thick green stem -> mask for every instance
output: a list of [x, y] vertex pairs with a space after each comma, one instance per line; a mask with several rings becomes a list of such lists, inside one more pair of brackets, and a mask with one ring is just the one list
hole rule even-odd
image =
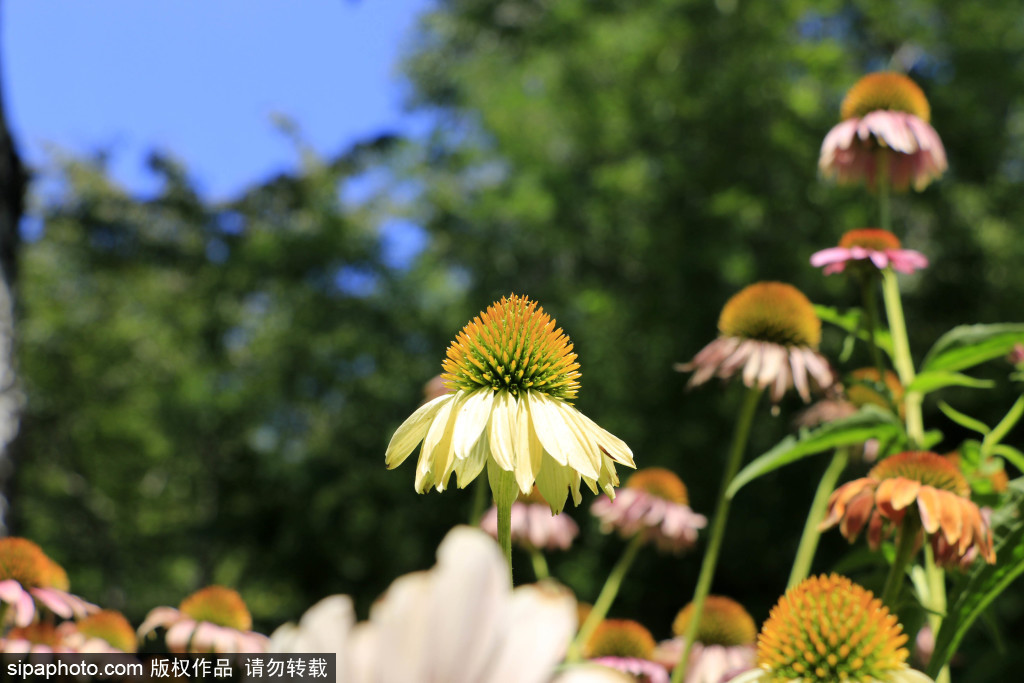
[[[882, 271], [883, 297], [893, 342], [894, 364], [901, 383], [905, 387], [909, 387], [916, 376], [910, 351], [907, 331], [896, 274], [890, 267]], [[924, 438], [923, 420], [921, 410], [922, 396], [920, 392], [906, 391], [904, 398], [905, 417], [908, 438], [912, 449], [920, 448]]]
[[532, 564], [536, 578], [539, 581], [549, 578], [550, 574], [546, 560], [542, 552], [535, 548], [531, 548], [530, 553]]
[[595, 603], [570, 646], [567, 656], [568, 661], [579, 661], [582, 655], [582, 649], [597, 627], [606, 616], [621, 586], [623, 579], [634, 561], [644, 541], [642, 534], [637, 534], [628, 544], [622, 555], [610, 573]]
[[[929, 543], [924, 543], [925, 557], [925, 573], [927, 581], [928, 593], [925, 606], [929, 611], [928, 620], [933, 636], [937, 637], [947, 610], [946, 590], [944, 570], [935, 563], [932, 549]], [[948, 662], [940, 671], [935, 683], [949, 683], [950, 679]]]
[[819, 483], [807, 518], [787, 585], [788, 590], [808, 577], [820, 536], [819, 525], [824, 518], [829, 498], [848, 461], [849, 453], [847, 448], [839, 448], [835, 453]]
[[487, 467], [488, 481], [497, 511], [497, 533], [499, 542], [509, 567], [510, 580], [512, 580], [511, 545], [511, 509], [518, 496], [519, 492], [514, 473], [502, 470], [492, 458], [488, 458]]
[[906, 569], [916, 550], [917, 536], [920, 526], [920, 522], [916, 514], [912, 512], [905, 515], [899, 531], [899, 536], [896, 554], [885, 583], [882, 596], [882, 601], [892, 612], [896, 612], [897, 602], [906, 572]]
[[692, 603], [694, 612], [685, 634], [685, 646], [679, 663], [673, 671], [672, 683], [680, 683], [686, 670], [691, 649], [700, 625], [705, 600], [710, 590], [722, 542], [731, 500], [726, 494], [730, 484], [736, 475], [742, 462], [742, 457], [747, 445], [751, 425], [761, 391], [755, 388], [749, 388], [746, 394], [738, 416], [714, 515], [707, 548], [702, 563]]
[[497, 522], [498, 540], [509, 567], [511, 575], [511, 505], [506, 505], [499, 502], [496, 504], [497, 510]]

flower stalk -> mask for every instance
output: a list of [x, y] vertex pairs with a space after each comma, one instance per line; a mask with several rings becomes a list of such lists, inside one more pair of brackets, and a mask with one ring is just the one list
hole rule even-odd
[[890, 610], [896, 611], [896, 605], [906, 572], [906, 568], [916, 551], [917, 536], [921, 526], [918, 515], [909, 513], [905, 516], [900, 528], [895, 557], [883, 588], [882, 601]]
[[848, 462], [849, 456], [849, 448], [841, 448], [836, 450], [826, 470], [818, 484], [804, 528], [787, 585], [787, 590], [794, 587], [808, 577], [820, 537], [819, 527], [825, 516], [828, 504], [828, 500]]
[[749, 438], [750, 429], [755, 411], [761, 392], [759, 388], [749, 388], [746, 393], [738, 415], [732, 443], [728, 456], [712, 524], [709, 543], [703, 559], [693, 600], [693, 616], [684, 635], [686, 643], [678, 665], [673, 669], [672, 683], [680, 683], [685, 673], [693, 643], [700, 626], [705, 600], [709, 594], [722, 542], [731, 499], [727, 494], [728, 487], [738, 472]]
[[595, 603], [571, 644], [568, 651], [567, 660], [571, 662], [580, 660], [582, 655], [582, 649], [593, 634], [598, 625], [603, 621], [615, 599], [621, 587], [622, 581], [635, 560], [638, 553], [644, 542], [643, 535], [639, 533], [629, 541], [622, 555], [610, 573]]

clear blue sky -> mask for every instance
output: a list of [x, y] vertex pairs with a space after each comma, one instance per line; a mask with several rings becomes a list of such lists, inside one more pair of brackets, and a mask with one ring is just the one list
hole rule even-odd
[[418, 14], [433, 6], [429, 0], [6, 0], [2, 5], [2, 63], [7, 111], [23, 155], [36, 166], [45, 160], [48, 143], [82, 154], [102, 148], [113, 153], [113, 175], [133, 191], [146, 193], [153, 187], [143, 165], [148, 149], [167, 150], [186, 163], [206, 197], [222, 199], [297, 162], [291, 143], [270, 123], [276, 112], [292, 117], [312, 147], [325, 154], [341, 151], [353, 142], [385, 131], [413, 133], [425, 123], [403, 112], [404, 85], [397, 64]]

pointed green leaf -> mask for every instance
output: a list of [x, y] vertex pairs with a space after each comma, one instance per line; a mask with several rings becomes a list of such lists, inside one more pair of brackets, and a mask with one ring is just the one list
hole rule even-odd
[[1020, 478], [1011, 483], [1011, 493], [1006, 504], [997, 511], [993, 518], [993, 523], [997, 563], [991, 566], [978, 558], [951, 603], [947, 615], [937, 635], [928, 673], [934, 677], [956, 651], [963, 637], [974, 622], [984, 611], [1024, 570], [1024, 483]]
[[[814, 309], [820, 319], [836, 326], [864, 341], [871, 342], [871, 337], [866, 328], [863, 311], [858, 308], [852, 308], [841, 313], [834, 307], [815, 304]], [[881, 329], [875, 330], [874, 339], [875, 345], [891, 357], [893, 356], [893, 350], [891, 336], [888, 330]]]
[[933, 346], [926, 356], [922, 366], [922, 372], [938, 370], [956, 371], [971, 367], [986, 361], [1006, 355], [1012, 350], [1015, 344], [1024, 343], [1024, 323], [1003, 323], [1001, 324], [983, 324], [958, 326], [943, 335]]
[[992, 429], [978, 419], [971, 417], [953, 408], [943, 401], [938, 402], [939, 409], [951, 420], [959, 425], [983, 435], [987, 435]]
[[936, 390], [950, 386], [958, 386], [974, 388], [991, 388], [995, 384], [992, 380], [988, 380], [976, 378], [956, 372], [940, 370], [920, 372], [907, 388], [907, 392], [914, 392], [926, 394]]
[[827, 423], [813, 430], [806, 431], [797, 436], [788, 436], [770, 450], [749, 463], [731, 482], [726, 495], [731, 498], [744, 486], [761, 476], [802, 458], [839, 447], [860, 444], [872, 438], [885, 439], [893, 437], [902, 430], [902, 424], [895, 415], [876, 406], [867, 405], [851, 416]]

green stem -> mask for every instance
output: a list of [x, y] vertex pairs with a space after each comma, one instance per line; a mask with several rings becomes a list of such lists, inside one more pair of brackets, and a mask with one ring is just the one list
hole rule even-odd
[[672, 683], [680, 683], [686, 670], [691, 649], [700, 625], [705, 600], [709, 592], [722, 542], [731, 499], [726, 495], [729, 485], [735, 477], [742, 462], [742, 457], [747, 445], [751, 425], [760, 394], [760, 389], [750, 387], [747, 391], [739, 412], [714, 515], [707, 548], [702, 563], [692, 603], [694, 612], [684, 636], [686, 643], [679, 663], [673, 671]]
[[[927, 602], [929, 627], [931, 627], [933, 636], [937, 637], [947, 610], [946, 590], [944, 572], [934, 561], [934, 555], [930, 544], [924, 543], [925, 557], [925, 572], [927, 579], [928, 591]], [[935, 683], [949, 683], [950, 679], [948, 662], [940, 671]]]
[[497, 522], [498, 540], [510, 570], [510, 575], [512, 566], [511, 561], [511, 505], [505, 505], [500, 502], [496, 502], [497, 512]]
[[878, 373], [878, 381], [884, 388], [885, 384], [885, 365], [879, 348], [876, 342], [876, 335], [879, 328], [879, 317], [876, 296], [872, 286], [874, 282], [874, 276], [864, 276], [859, 278], [865, 314], [865, 322], [870, 338], [869, 348], [873, 363]]
[[488, 458], [487, 465], [488, 481], [497, 511], [497, 531], [498, 539], [509, 568], [510, 582], [512, 579], [511, 544], [511, 509], [519, 494], [519, 490], [514, 473], [501, 469], [493, 458]]
[[[894, 362], [901, 384], [905, 387], [910, 386], [916, 376], [909, 347], [907, 331], [896, 273], [890, 268], [886, 268], [882, 273], [883, 297], [893, 342]], [[906, 391], [904, 399], [906, 427], [911, 449], [920, 448], [924, 438], [923, 420], [921, 411], [922, 395], [918, 392]]]
[[583, 647], [590, 638], [597, 627], [606, 616], [621, 586], [623, 579], [631, 566], [644, 542], [642, 534], [637, 534], [628, 544], [622, 555], [610, 573], [595, 603], [570, 646], [566, 660], [571, 662], [580, 660]]
[[541, 551], [535, 548], [531, 548], [530, 553], [532, 563], [536, 579], [539, 581], [549, 578], [550, 574], [549, 568], [545, 558]]
[[848, 448], [839, 448], [835, 453], [820, 481], [810, 508], [787, 585], [787, 591], [808, 577], [820, 536], [819, 525], [824, 518], [829, 498], [848, 461], [849, 453]]
[[894, 614], [896, 611], [896, 605], [905, 575], [906, 569], [916, 550], [917, 534], [920, 527], [920, 522], [915, 513], [908, 513], [904, 517], [899, 533], [898, 543], [895, 557], [886, 580], [882, 595], [882, 601]]

